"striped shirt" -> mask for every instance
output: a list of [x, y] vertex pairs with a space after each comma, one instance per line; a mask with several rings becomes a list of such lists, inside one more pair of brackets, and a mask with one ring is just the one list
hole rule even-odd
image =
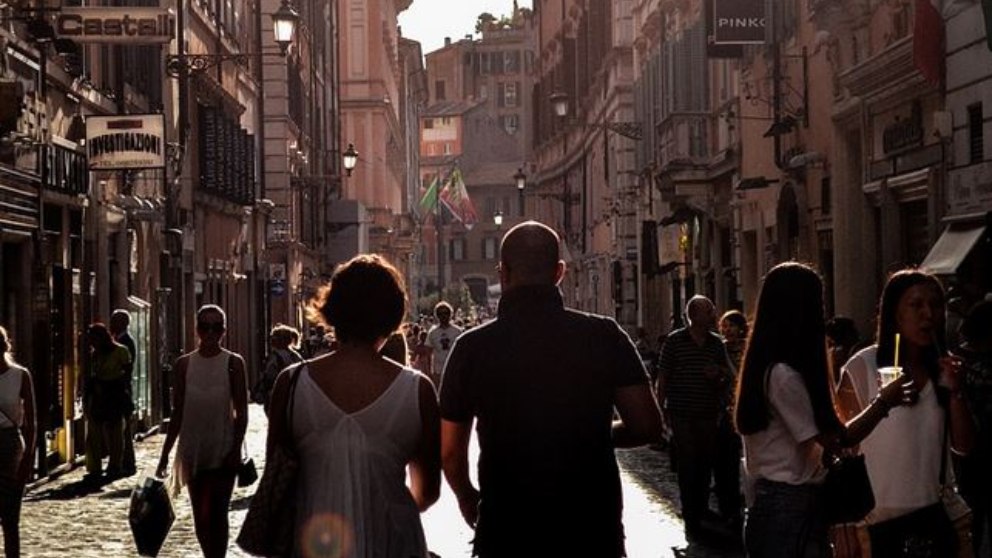
[[[702, 418], [717, 417], [724, 408], [725, 399], [724, 394], [732, 377], [729, 367], [729, 360], [724, 343], [717, 334], [710, 332], [702, 346], [698, 345], [693, 339], [687, 327], [671, 333], [666, 339], [660, 357], [659, 374], [663, 380], [664, 390], [661, 403], [675, 416], [690, 418]], [[708, 379], [704, 373], [704, 369], [715, 364], [724, 372], [719, 379]]]

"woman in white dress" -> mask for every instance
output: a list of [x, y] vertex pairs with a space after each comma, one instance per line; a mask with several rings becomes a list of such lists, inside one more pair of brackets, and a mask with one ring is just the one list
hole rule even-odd
[[170, 451], [178, 439], [177, 457], [173, 469], [175, 486], [187, 485], [192, 507], [195, 531], [205, 558], [226, 557], [229, 532], [228, 514], [248, 419], [245, 365], [242, 356], [220, 347], [226, 328], [226, 313], [217, 305], [204, 305], [197, 313], [198, 349], [179, 358], [177, 362], [173, 398], [173, 412], [158, 468], [158, 476], [166, 476]]
[[20, 537], [19, 524], [21, 507], [25, 484], [31, 474], [34, 461], [36, 424], [32, 378], [28, 370], [16, 363], [13, 358], [7, 330], [0, 326], [0, 514], [4, 543], [4, 555], [8, 558], [18, 558], [20, 554]]
[[339, 344], [335, 351], [282, 372], [274, 386], [267, 447], [283, 444], [296, 452], [301, 462], [295, 510], [294, 556], [331, 556], [343, 558], [427, 558], [428, 552], [419, 515], [437, 500], [440, 487], [440, 419], [434, 386], [425, 375], [378, 354], [387, 338], [398, 329], [406, 311], [406, 295], [399, 271], [378, 255], [360, 255], [339, 267], [311, 305], [311, 318], [333, 328]]

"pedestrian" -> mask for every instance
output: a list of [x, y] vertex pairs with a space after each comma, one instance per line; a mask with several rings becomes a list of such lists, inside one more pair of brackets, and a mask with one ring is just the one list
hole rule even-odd
[[338, 556], [334, 549], [351, 549], [339, 555], [355, 558], [428, 558], [428, 551], [419, 515], [438, 499], [440, 484], [439, 420], [436, 393], [427, 376], [378, 354], [387, 339], [397, 330], [406, 311], [405, 281], [396, 269], [379, 255], [359, 255], [336, 269], [328, 286], [321, 289], [309, 308], [310, 318], [334, 329], [338, 345], [334, 352], [308, 361], [279, 375], [274, 390], [267, 446], [270, 450], [280, 444], [292, 447], [301, 464], [296, 489], [295, 512], [295, 543], [291, 556]]
[[20, 554], [20, 514], [25, 485], [31, 476], [35, 453], [36, 433], [36, 419], [32, 378], [30, 372], [14, 360], [11, 341], [6, 329], [0, 326], [0, 519], [4, 540], [5, 558], [18, 558]]
[[[960, 331], [963, 342], [960, 349], [960, 355], [963, 360], [963, 374], [961, 387], [975, 420], [976, 430], [975, 448], [970, 455], [959, 457], [959, 474], [957, 478], [961, 494], [973, 512], [972, 535], [975, 557], [982, 556], [983, 540], [987, 535], [992, 535], [992, 479], [988, 476], [992, 468], [992, 300], [985, 300], [974, 305], [963, 322]], [[991, 540], [983, 547], [987, 549], [992, 545]], [[990, 557], [987, 551], [983, 558]]]
[[435, 385], [440, 385], [445, 364], [451, 349], [455, 341], [462, 332], [461, 328], [451, 323], [453, 312], [451, 305], [441, 300], [434, 308], [434, 315], [438, 323], [428, 331], [426, 347], [431, 350], [432, 370], [432, 379]]
[[178, 438], [178, 449], [172, 472], [172, 484], [176, 488], [186, 485], [192, 508], [196, 536], [205, 558], [218, 558], [226, 556], [229, 533], [229, 506], [241, 457], [242, 445], [248, 421], [246, 376], [244, 358], [222, 347], [221, 342], [226, 331], [226, 313], [218, 305], [206, 304], [196, 312], [197, 349], [180, 357], [177, 361], [172, 415], [157, 470], [158, 477], [166, 477], [170, 453]]
[[390, 335], [380, 350], [381, 355], [394, 361], [406, 367], [410, 367], [409, 356], [409, 352], [405, 334], [400, 331], [398, 331]]
[[[716, 324], [716, 311], [712, 301], [700, 294], [690, 299], [685, 308], [685, 313], [689, 326], [672, 331], [667, 338], [660, 357], [658, 385], [658, 399], [666, 411], [666, 417], [671, 423], [681, 506], [686, 536], [691, 541], [705, 539], [710, 533], [702, 520], [717, 520], [708, 505], [711, 481], [717, 456], [720, 423], [726, 419], [728, 396], [735, 376], [723, 340], [714, 331]], [[718, 523], [736, 521], [739, 514], [733, 510], [735, 503], [729, 494], [740, 489], [725, 491], [723, 514]], [[720, 485], [721, 495], [727, 487]]]
[[413, 354], [413, 367], [418, 370], [430, 375], [432, 371], [431, 349], [427, 346], [427, 331], [420, 329], [418, 336], [412, 352]]
[[873, 556], [901, 556], [908, 550], [920, 553], [922, 547], [929, 547], [928, 556], [955, 556], [957, 546], [956, 535], [940, 501], [941, 469], [951, 469], [946, 457], [950, 448], [959, 455], [968, 455], [974, 447], [974, 425], [962, 388], [960, 358], [945, 356], [945, 300], [943, 288], [935, 276], [916, 269], [905, 269], [891, 275], [883, 290], [879, 306], [875, 344], [855, 354], [842, 369], [839, 395], [842, 409], [849, 416], [858, 413], [875, 398], [882, 380], [878, 369], [897, 364], [919, 393], [919, 402], [913, 406], [893, 410], [890, 417], [861, 443], [877, 505], [866, 518]]
[[[827, 558], [831, 556], [828, 528], [821, 504], [826, 473], [823, 463], [825, 451], [833, 455], [860, 442], [892, 410], [898, 405], [915, 403], [917, 392], [913, 385], [895, 381], [884, 388], [857, 417], [845, 424], [840, 420], [835, 409], [826, 351], [822, 279], [811, 267], [794, 262], [776, 265], [763, 279], [736, 395], [735, 420], [738, 431], [743, 435], [746, 472], [753, 496], [747, 510], [744, 533], [748, 558]], [[873, 554], [888, 558], [902, 554]]]
[[[475, 530], [473, 554], [482, 558], [500, 557], [589, 556], [604, 558], [624, 556], [621, 484], [613, 448], [643, 445], [661, 439], [661, 417], [640, 358], [629, 336], [612, 319], [566, 309], [558, 286], [565, 271], [558, 234], [543, 224], [531, 220], [513, 227], [502, 239], [498, 272], [502, 291], [497, 318], [462, 335], [455, 343], [446, 366], [441, 390], [442, 458], [446, 479], [456, 495], [463, 518]], [[469, 478], [468, 449], [472, 428], [476, 420], [480, 448], [478, 490]], [[613, 421], [615, 407], [621, 420]]]
[[[131, 316], [126, 309], [117, 309], [112, 312], [109, 324], [111, 334], [116, 342], [124, 346], [129, 352], [132, 364], [128, 371], [128, 379], [124, 382], [129, 397], [134, 407], [133, 390], [133, 370], [137, 363], [137, 346], [129, 331]], [[136, 472], [136, 467], [134, 447], [134, 412], [125, 417], [124, 432], [124, 443], [122, 469], [124, 476], [133, 476]]]
[[85, 462], [87, 471], [85, 478], [88, 482], [100, 482], [102, 478], [102, 459], [104, 455], [108, 456], [106, 475], [107, 481], [123, 477], [125, 421], [134, 411], [133, 403], [128, 386], [131, 375], [131, 358], [128, 349], [114, 340], [107, 326], [102, 323], [93, 323], [87, 330], [90, 353], [83, 388], [84, 413], [86, 420]]
[[718, 435], [713, 475], [719, 513], [734, 535], [739, 537], [743, 523], [743, 505], [740, 461], [742, 454], [742, 442], [733, 425], [733, 402], [734, 390], [739, 373], [749, 327], [746, 316], [738, 310], [730, 310], [721, 315], [719, 322], [719, 330], [724, 342], [730, 362], [733, 378], [726, 386], [722, 394], [725, 411], [721, 413], [718, 425]]
[[835, 385], [840, 385], [840, 372], [842, 367], [860, 347], [861, 342], [860, 335], [853, 320], [843, 316], [837, 316], [828, 320], [826, 325], [827, 349]]
[[288, 366], [302, 361], [303, 357], [299, 352], [299, 346], [300, 334], [298, 330], [285, 324], [276, 324], [270, 331], [269, 337], [271, 350], [262, 373], [257, 384], [252, 391], [253, 400], [262, 404], [264, 411], [268, 414], [271, 391], [278, 374]]

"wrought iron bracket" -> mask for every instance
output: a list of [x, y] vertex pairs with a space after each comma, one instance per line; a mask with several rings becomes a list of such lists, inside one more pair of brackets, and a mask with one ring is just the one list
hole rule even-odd
[[166, 73], [173, 78], [178, 78], [184, 74], [193, 75], [201, 73], [216, 67], [227, 61], [231, 61], [243, 67], [248, 67], [250, 59], [256, 58], [259, 54], [247, 53], [235, 53], [233, 54], [195, 54], [169, 55], [166, 60]]

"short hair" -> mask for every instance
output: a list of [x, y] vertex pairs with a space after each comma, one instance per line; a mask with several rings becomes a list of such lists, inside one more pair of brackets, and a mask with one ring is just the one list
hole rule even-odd
[[117, 309], [112, 312], [111, 317], [111, 321], [121, 318], [125, 319], [128, 324], [130, 323], [131, 319], [131, 315], [129, 311], [125, 309]]
[[335, 269], [329, 284], [321, 288], [308, 307], [308, 316], [311, 320], [334, 329], [335, 337], [342, 342], [356, 341], [370, 343], [389, 336], [398, 329], [406, 312], [407, 298], [403, 278], [399, 271], [382, 256], [375, 254], [363, 254], [355, 257]]
[[276, 337], [285, 338], [292, 347], [300, 338], [300, 333], [296, 328], [282, 323], [277, 323], [270, 331], [270, 337]]
[[542, 223], [531, 220], [519, 224], [510, 229], [503, 237], [500, 248], [500, 265], [513, 275], [515, 284], [535, 284], [540, 285], [553, 282], [556, 267], [561, 259], [561, 241], [559, 235], [550, 227]]
[[440, 312], [445, 311], [450, 315], [454, 314], [453, 313], [453, 308], [448, 302], [444, 301], [439, 301], [435, 306], [433, 312], [436, 318]]
[[734, 309], [736, 310], [730, 310], [726, 312], [720, 317], [719, 322], [726, 321], [735, 326], [741, 331], [742, 336], [746, 337], [748, 332], [748, 324], [747, 319], [741, 311]]
[[692, 318], [693, 310], [697, 308], [702, 304], [706, 304], [715, 309], [714, 302], [704, 295], [696, 294], [689, 299], [685, 307], [685, 317], [692, 323]]
[[214, 313], [219, 315], [223, 324], [226, 326], [227, 320], [226, 312], [218, 305], [214, 304], [203, 304], [197, 311], [196, 316], [197, 322], [201, 321], [205, 314]]

